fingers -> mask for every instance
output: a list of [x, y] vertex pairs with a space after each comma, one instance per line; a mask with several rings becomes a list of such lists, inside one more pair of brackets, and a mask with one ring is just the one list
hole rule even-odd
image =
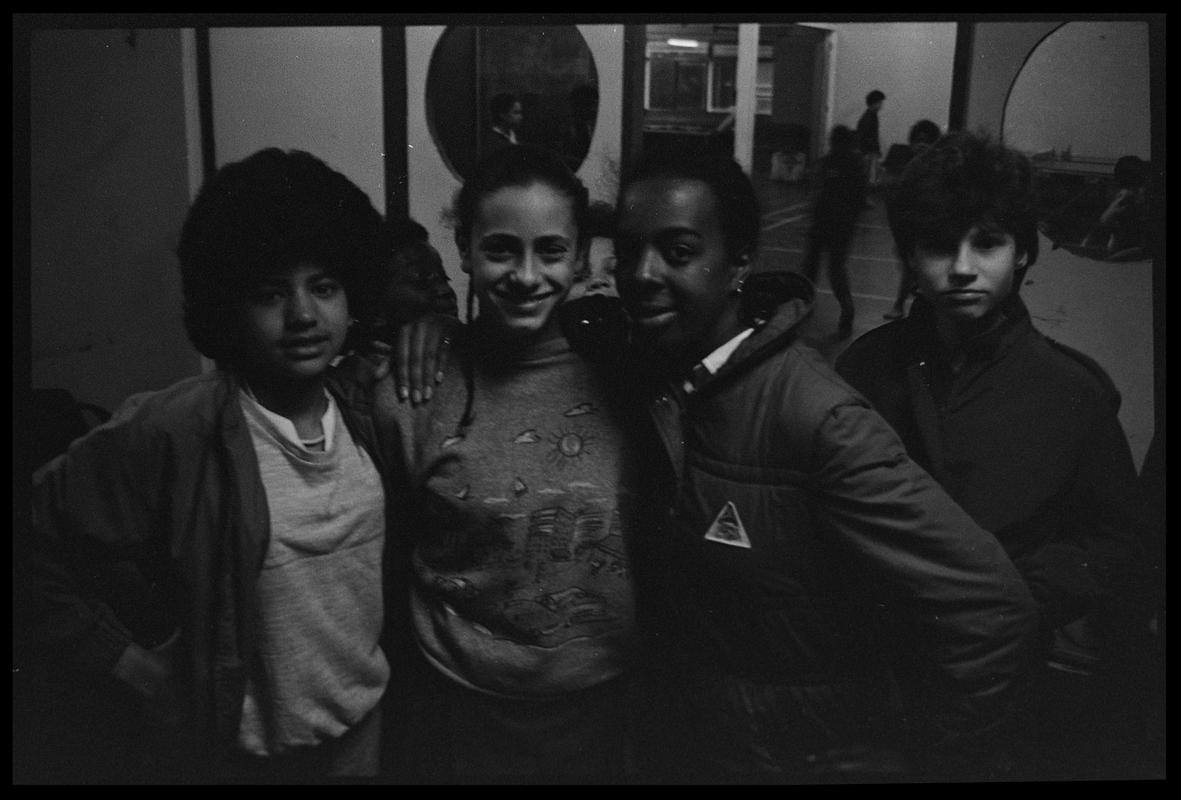
[[433, 397], [435, 386], [442, 381], [448, 362], [453, 333], [458, 322], [446, 315], [428, 314], [401, 325], [398, 329], [395, 372], [399, 399], [404, 400], [409, 399], [415, 406], [428, 401]]
[[407, 400], [411, 396], [410, 373], [411, 347], [411, 330], [414, 323], [409, 323], [399, 326], [397, 338], [396, 355], [394, 369], [398, 396], [401, 401]]
[[434, 379], [436, 383], [441, 383], [444, 378], [445, 372], [449, 362], [450, 350], [452, 342], [452, 338], [448, 332], [444, 331], [435, 350]]
[[433, 363], [433, 353], [428, 352], [427, 343], [433, 338], [429, 327], [420, 320], [411, 324], [411, 355], [410, 374], [411, 384], [410, 389], [412, 402], [416, 405], [430, 399], [433, 393], [433, 382], [428, 379], [429, 362]]
[[398, 369], [399, 381], [399, 397], [404, 400], [408, 398], [415, 407], [430, 399], [433, 394], [433, 382], [425, 377], [429, 374], [427, 362], [429, 349], [426, 343], [435, 341], [432, 327], [423, 317], [400, 326], [398, 335], [399, 347]]

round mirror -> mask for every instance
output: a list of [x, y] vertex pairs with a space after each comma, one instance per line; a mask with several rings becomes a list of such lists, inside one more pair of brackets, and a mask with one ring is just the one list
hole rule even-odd
[[447, 28], [437, 43], [430, 62], [426, 88], [427, 119], [435, 142], [448, 166], [462, 180], [467, 178], [480, 157], [498, 147], [529, 141], [559, 152], [574, 171], [578, 169], [588, 152], [598, 113], [598, 77], [591, 51], [576, 26], [455, 26]]
[[1029, 56], [1011, 87], [1004, 113], [1003, 130], [1006, 143], [1031, 155], [1037, 172], [1043, 232], [1056, 244], [1083, 256], [1106, 260], [1139, 260], [1151, 257], [1149, 200], [1152, 169], [1148, 30], [1146, 23], [1122, 21], [1069, 22], [1053, 30]]

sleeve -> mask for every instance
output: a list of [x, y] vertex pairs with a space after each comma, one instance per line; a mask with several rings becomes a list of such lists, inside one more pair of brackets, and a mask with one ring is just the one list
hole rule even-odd
[[120, 604], [114, 588], [131, 586], [136, 556], [162, 528], [168, 471], [162, 438], [153, 436], [128, 418], [129, 405], [108, 423], [95, 429], [34, 474], [28, 519], [17, 534], [13, 582], [21, 597], [22, 631], [31, 647], [51, 658], [68, 658], [84, 669], [107, 673], [134, 638], [135, 614], [150, 616], [151, 609], [127, 608], [123, 614], [113, 608]]
[[1123, 623], [1105, 626], [1116, 636], [1138, 617], [1146, 619], [1153, 609], [1156, 581], [1147, 563], [1147, 510], [1128, 443], [1116, 414], [1104, 407], [1085, 437], [1070, 491], [1070, 517], [1064, 522], [1063, 535], [1020, 563], [1036, 599], [1043, 606], [1046, 626], [1058, 627], [1088, 614], [1096, 614], [1102, 620], [1123, 619]]
[[1026, 686], [1037, 627], [1037, 609], [1022, 578], [995, 537], [980, 528], [925, 471], [909, 459], [899, 438], [878, 414], [863, 404], [852, 402], [836, 406], [818, 428], [814, 445], [818, 466], [819, 520], [874, 584], [882, 587], [914, 633], [930, 682], [924, 686], [919, 707], [919, 740], [926, 753], [966, 753], [1012, 723], [1019, 699]]

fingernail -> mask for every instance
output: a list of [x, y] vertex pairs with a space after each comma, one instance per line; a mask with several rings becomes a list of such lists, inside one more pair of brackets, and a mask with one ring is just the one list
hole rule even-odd
[[405, 401], [408, 397], [408, 391], [403, 387], [398, 387], [398, 395], [401, 401]]
[[433, 395], [433, 390], [431, 386], [427, 386], [424, 390], [425, 399], [430, 400]]
[[444, 378], [444, 374], [442, 370], [437, 372], [435, 377], [436, 383], [441, 383]]
[[420, 391], [416, 389], [412, 393], [412, 401], [416, 404], [421, 402], [422, 399]]

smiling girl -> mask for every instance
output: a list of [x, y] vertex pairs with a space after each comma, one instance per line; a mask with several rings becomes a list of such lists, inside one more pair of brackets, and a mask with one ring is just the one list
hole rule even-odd
[[456, 241], [470, 282], [468, 308], [479, 312], [454, 343], [459, 368], [449, 370], [427, 405], [400, 404], [389, 380], [379, 385], [380, 406], [401, 433], [415, 500], [408, 509], [411, 649], [420, 653], [400, 718], [405, 728], [395, 775], [432, 782], [618, 780], [626, 774], [628, 741], [626, 673], [633, 651], [634, 615], [627, 524], [628, 482], [623, 436], [601, 374], [571, 350], [555, 313], [583, 271], [589, 243], [587, 190], [553, 153], [523, 144], [488, 158], [459, 192], [454, 207]]

